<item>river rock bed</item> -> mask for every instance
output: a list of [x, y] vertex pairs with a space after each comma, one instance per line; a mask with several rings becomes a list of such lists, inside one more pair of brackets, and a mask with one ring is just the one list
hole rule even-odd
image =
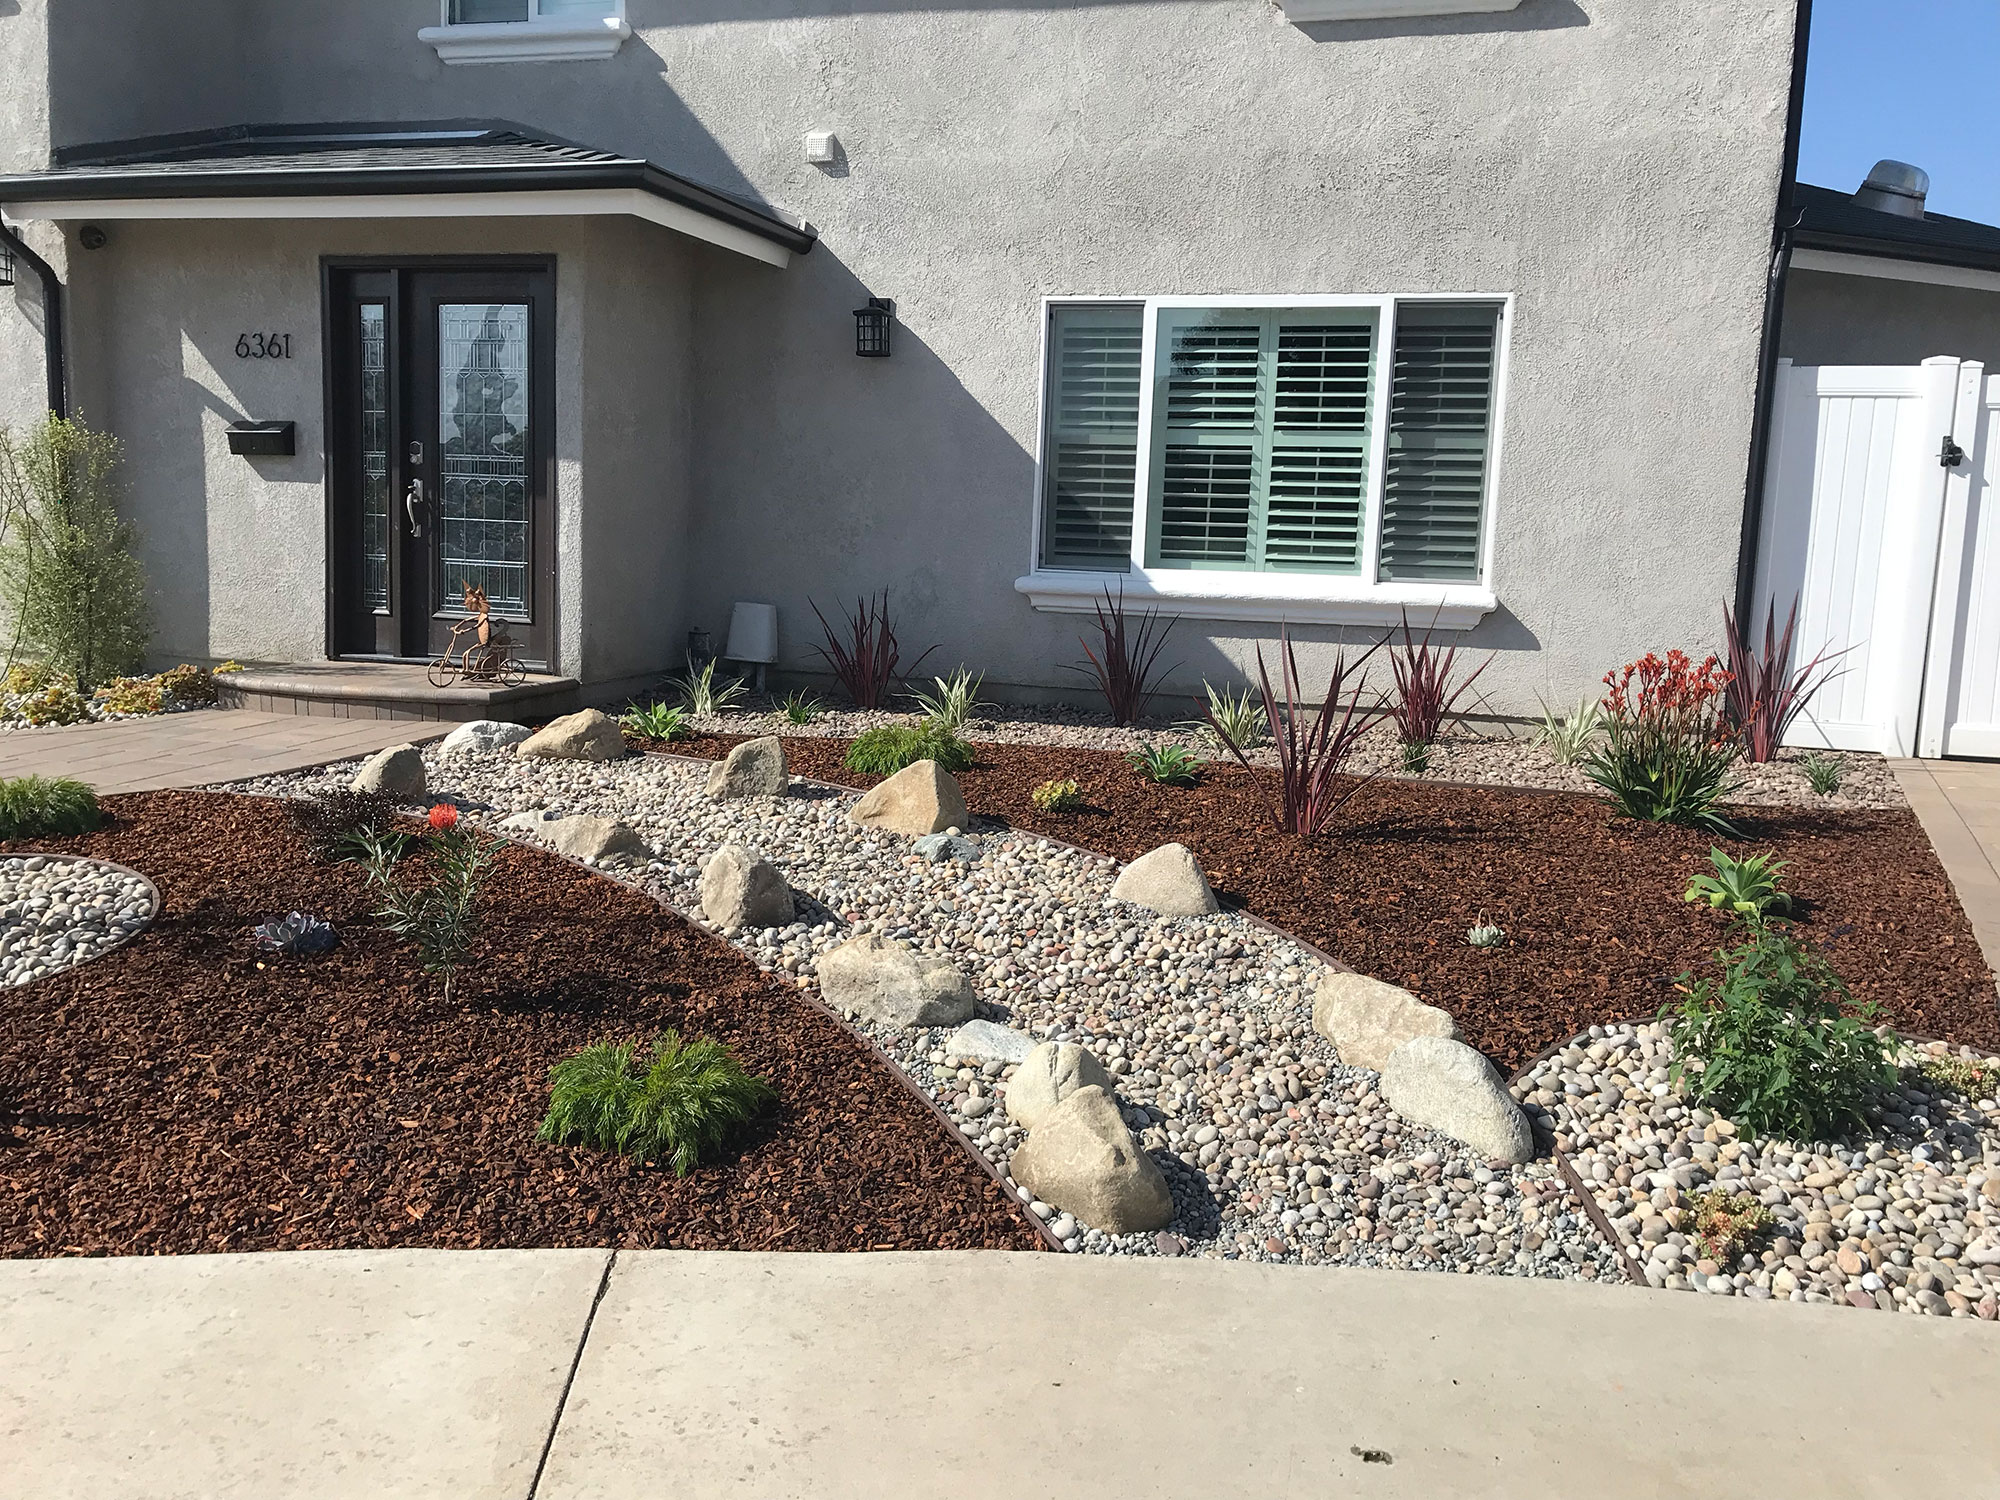
[[95, 860], [37, 854], [0, 859], [0, 985], [19, 986], [93, 958], [130, 939], [153, 919], [158, 901], [150, 884], [130, 871]]
[[[1742, 1137], [1730, 1122], [1682, 1102], [1669, 1083], [1671, 1053], [1661, 1024], [1598, 1028], [1526, 1071], [1514, 1092], [1565, 1150], [1654, 1287], [1948, 1316], [2000, 1318], [2000, 1060], [1941, 1043], [1907, 1044], [1901, 1051], [1901, 1086], [1871, 1108], [1871, 1131], [1848, 1142], [1806, 1144]], [[1703, 1197], [1717, 1191], [1756, 1198], [1765, 1221], [1723, 1255], [1699, 1242], [1694, 1223]]]
[[[1022, 832], [972, 830], [975, 859], [930, 861], [902, 836], [858, 828], [846, 816], [852, 795], [796, 782], [787, 798], [714, 802], [701, 792], [710, 767], [654, 755], [598, 764], [472, 752], [445, 758], [424, 752], [431, 785], [487, 828], [523, 812], [612, 817], [633, 828], [658, 857], [608, 863], [604, 873], [639, 884], [698, 920], [701, 864], [726, 841], [740, 843], [774, 862], [800, 897], [799, 920], [784, 928], [722, 933], [765, 968], [813, 991], [815, 957], [861, 932], [877, 932], [962, 965], [980, 1001], [980, 1014], [1038, 1040], [1074, 1040], [1093, 1050], [1115, 1078], [1127, 1122], [1166, 1173], [1175, 1200], [1176, 1220], [1160, 1233], [1106, 1236], [1025, 1197], [1069, 1249], [1089, 1253], [1162, 1254], [1591, 1278], [1622, 1275], [1615, 1251], [1596, 1234], [1548, 1160], [1517, 1168], [1473, 1158], [1459, 1143], [1399, 1120], [1379, 1095], [1377, 1074], [1343, 1065], [1310, 1025], [1312, 991], [1325, 965], [1302, 946], [1240, 914], [1172, 920], [1109, 898], [1114, 863]], [[949, 1030], [903, 1031], [856, 1022], [1002, 1173], [1024, 1134], [1006, 1115], [1007, 1065], [953, 1056]], [[234, 784], [231, 790], [295, 795], [347, 782], [353, 765]]]

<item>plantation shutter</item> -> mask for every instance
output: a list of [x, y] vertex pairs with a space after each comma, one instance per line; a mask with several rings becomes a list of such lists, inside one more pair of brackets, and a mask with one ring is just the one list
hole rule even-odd
[[1490, 306], [1404, 306], [1399, 311], [1395, 338], [1378, 577], [1388, 580], [1478, 581], [1482, 523], [1492, 421], [1498, 308]]
[[1051, 315], [1047, 433], [1045, 439], [1045, 497], [1042, 562], [1048, 566], [1128, 568], [1130, 563], [1138, 436], [1142, 309], [1138, 304], [1056, 307]]
[[1359, 563], [1374, 332], [1370, 314], [1170, 311], [1162, 319], [1157, 410], [1163, 434], [1157, 445], [1154, 560], [1185, 567], [1356, 571]]

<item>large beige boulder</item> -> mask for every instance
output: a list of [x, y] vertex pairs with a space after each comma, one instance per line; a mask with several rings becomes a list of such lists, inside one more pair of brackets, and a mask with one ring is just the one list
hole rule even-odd
[[911, 1027], [957, 1026], [971, 1018], [976, 1002], [968, 977], [947, 959], [920, 955], [906, 944], [865, 933], [820, 956], [815, 967], [826, 1003], [881, 1024]]
[[1093, 1054], [1078, 1044], [1065, 1042], [1044, 1042], [1029, 1051], [1006, 1086], [1006, 1109], [1011, 1121], [1031, 1131], [1067, 1097], [1089, 1086], [1111, 1091], [1112, 1078]]
[[722, 846], [704, 866], [699, 890], [703, 914], [720, 928], [765, 928], [785, 926], [794, 919], [795, 901], [787, 882], [774, 866], [742, 846], [734, 843]]
[[1221, 909], [1193, 853], [1181, 843], [1170, 843], [1139, 857], [1126, 866], [1112, 886], [1112, 898], [1130, 902], [1170, 917], [1192, 917], [1215, 913]]
[[1533, 1158], [1533, 1129], [1497, 1071], [1485, 1057], [1460, 1041], [1422, 1036], [1397, 1048], [1382, 1067], [1382, 1097], [1403, 1118], [1457, 1139], [1485, 1157], [1518, 1164]]
[[379, 794], [406, 803], [421, 802], [427, 795], [426, 769], [421, 754], [414, 745], [406, 744], [381, 750], [366, 762], [351, 783], [353, 791]]
[[1352, 972], [1334, 972], [1322, 979], [1315, 993], [1312, 1020], [1315, 1031], [1333, 1043], [1342, 1064], [1381, 1071], [1391, 1054], [1404, 1043], [1420, 1037], [1456, 1039], [1460, 1036], [1449, 1013], [1421, 1002], [1407, 990]]
[[1010, 1171], [1016, 1183], [1050, 1205], [1105, 1233], [1124, 1234], [1161, 1229], [1174, 1218], [1173, 1198], [1161, 1169], [1140, 1147], [1125, 1124], [1110, 1092], [1094, 1085], [1072, 1093], [1045, 1116], [1011, 1158]]
[[734, 747], [723, 761], [712, 767], [705, 786], [706, 795], [719, 799], [735, 799], [755, 797], [781, 797], [787, 794], [789, 783], [788, 766], [782, 743], [776, 736], [765, 736], [744, 742]]
[[968, 813], [959, 782], [931, 759], [917, 761], [878, 784], [856, 803], [850, 815], [854, 822], [914, 837], [967, 827]]
[[545, 823], [538, 831], [551, 842], [558, 851], [571, 857], [591, 862], [623, 858], [649, 858], [651, 851], [638, 834], [628, 827], [611, 819], [586, 815], [577, 815]]
[[556, 719], [518, 744], [516, 752], [519, 757], [607, 761], [622, 758], [626, 753], [626, 746], [617, 722], [596, 709], [587, 709]]

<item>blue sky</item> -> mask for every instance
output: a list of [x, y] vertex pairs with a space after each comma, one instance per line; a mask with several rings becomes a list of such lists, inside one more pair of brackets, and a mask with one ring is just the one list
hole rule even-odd
[[1853, 191], [1876, 160], [1887, 157], [1909, 161], [1930, 172], [1932, 186], [1928, 206], [1935, 212], [2000, 224], [2000, 151], [1995, 151], [1992, 103], [2000, 76], [2000, 0], [1814, 0], [1799, 174], [1802, 182]]

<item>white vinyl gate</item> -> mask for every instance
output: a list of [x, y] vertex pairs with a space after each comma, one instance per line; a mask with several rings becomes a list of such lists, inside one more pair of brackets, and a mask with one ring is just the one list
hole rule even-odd
[[1916, 367], [1810, 367], [1781, 362], [1750, 629], [1760, 635], [1767, 605], [1775, 600], [1780, 626], [1795, 595], [1800, 601], [1794, 660], [1802, 662], [1823, 647], [1848, 648], [1840, 674], [1814, 699], [1788, 735], [1788, 743], [1905, 755], [2000, 756], [2000, 436], [2000, 376], [1989, 381], [1979, 363], [1939, 357]]

